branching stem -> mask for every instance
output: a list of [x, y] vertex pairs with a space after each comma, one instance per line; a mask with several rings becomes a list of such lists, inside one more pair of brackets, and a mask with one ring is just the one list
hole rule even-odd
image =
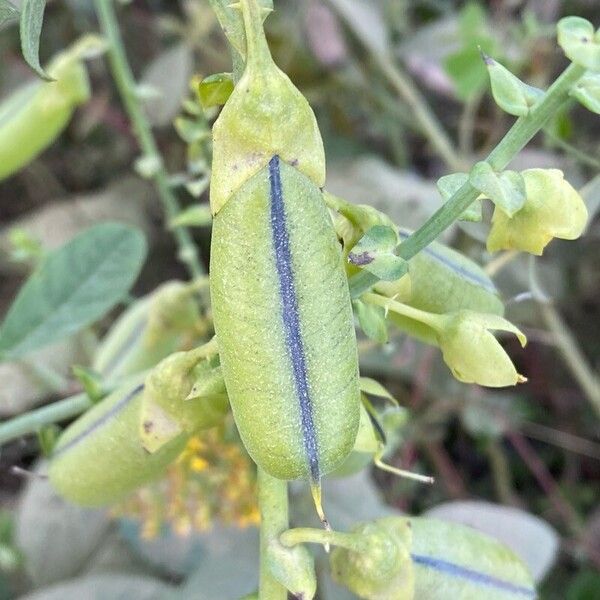
[[[563, 72], [547, 91], [545, 95], [532, 107], [528, 115], [519, 118], [496, 147], [488, 156], [486, 160], [495, 171], [502, 171], [509, 163], [544, 126], [547, 122], [569, 99], [570, 88], [585, 74], [585, 68], [572, 64]], [[439, 209], [418, 229], [398, 247], [397, 255], [408, 261], [437, 238], [440, 234], [457, 220], [460, 216], [479, 196], [479, 192], [467, 182]], [[380, 279], [376, 276], [364, 270], [349, 279], [352, 297], [359, 297]]]

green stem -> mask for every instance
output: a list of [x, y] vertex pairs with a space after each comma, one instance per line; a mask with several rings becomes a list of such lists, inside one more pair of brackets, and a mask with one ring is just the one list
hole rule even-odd
[[261, 520], [260, 533], [260, 563], [259, 600], [287, 600], [287, 590], [273, 577], [267, 564], [266, 551], [269, 543], [287, 529], [289, 525], [288, 508], [287, 482], [274, 478], [258, 467], [258, 497]]
[[[527, 115], [518, 119], [497, 146], [489, 155], [486, 160], [495, 171], [502, 171], [508, 164], [543, 127], [552, 115], [556, 113], [569, 98], [569, 89], [585, 74], [585, 68], [572, 64], [564, 71]], [[459, 218], [463, 211], [473, 203], [479, 195], [479, 191], [466, 182], [459, 190], [398, 248], [398, 256], [408, 261], [433, 241], [446, 229]], [[352, 298], [358, 297], [379, 281], [378, 277], [363, 270], [349, 280]]]
[[[136, 91], [136, 83], [127, 59], [113, 5], [114, 0], [95, 0], [95, 8], [102, 31], [109, 44], [109, 58], [112, 74], [133, 127], [134, 133], [144, 155], [161, 157], [150, 126], [145, 116]], [[184, 263], [191, 277], [196, 278], [204, 274], [204, 269], [200, 260], [198, 250], [187, 227], [180, 226], [173, 229], [179, 250], [178, 255], [179, 260]], [[169, 184], [167, 172], [161, 160], [160, 165], [152, 176], [168, 222], [172, 221], [180, 211], [179, 203]]]
[[4, 423], [0, 424], [0, 445], [17, 438], [30, 434], [35, 433], [45, 426], [75, 417], [91, 407], [93, 403], [85, 393], [81, 393], [38, 409], [27, 412]]
[[537, 278], [535, 258], [531, 255], [529, 265], [529, 281], [532, 294], [540, 309], [544, 322], [553, 335], [557, 347], [562, 355], [567, 366], [585, 394], [596, 413], [600, 416], [600, 381], [588, 363], [587, 359], [581, 351], [573, 334], [542, 288]]
[[312, 543], [322, 545], [326, 547], [332, 545], [345, 548], [357, 552], [362, 552], [366, 549], [362, 548], [361, 537], [354, 534], [344, 533], [331, 530], [308, 528], [294, 528], [283, 532], [279, 538], [281, 544], [288, 547], [292, 547], [299, 544]]
[[377, 305], [387, 310], [389, 310], [403, 316], [425, 324], [438, 332], [442, 330], [444, 317], [433, 313], [429, 313], [424, 311], [407, 305], [387, 297], [372, 293], [366, 293], [362, 296], [362, 300], [371, 304]]
[[547, 327], [553, 333], [556, 344], [566, 364], [588, 399], [598, 416], [600, 416], [600, 380], [593, 372], [586, 358], [581, 351], [572, 333], [560, 314], [552, 304], [547, 302], [539, 302], [540, 310]]

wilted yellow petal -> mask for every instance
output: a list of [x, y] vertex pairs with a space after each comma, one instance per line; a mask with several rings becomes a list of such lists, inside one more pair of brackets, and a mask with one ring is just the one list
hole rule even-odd
[[490, 252], [505, 249], [513, 249], [541, 255], [545, 246], [555, 237], [569, 240], [578, 238], [584, 231], [588, 216], [586, 206], [578, 192], [565, 180], [563, 172], [557, 169], [530, 169], [522, 172], [526, 187], [526, 203], [511, 219], [501, 210], [495, 209], [492, 220], [492, 226], [487, 242], [487, 247]]

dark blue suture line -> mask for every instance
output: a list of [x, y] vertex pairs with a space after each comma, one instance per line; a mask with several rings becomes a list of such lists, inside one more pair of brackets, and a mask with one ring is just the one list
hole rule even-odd
[[[425, 247], [422, 251], [438, 261], [445, 266], [458, 273], [478, 285], [495, 294], [499, 293], [498, 292], [493, 283], [473, 273], [462, 266], [458, 265], [429, 247]], [[400, 229], [399, 233], [401, 240], [405, 240], [412, 235]]]
[[110, 376], [114, 370], [119, 365], [126, 355], [128, 351], [132, 348], [144, 331], [148, 321], [147, 317], [143, 317], [132, 330], [119, 350], [107, 365], [102, 374], [105, 377]]
[[99, 419], [62, 446], [56, 449], [53, 453], [52, 457], [55, 458], [76, 445], [89, 435], [101, 427], [125, 408], [144, 388], [144, 384], [141, 384], [136, 387], [119, 401], [114, 404], [112, 408], [108, 411]]
[[410, 554], [414, 563], [449, 575], [457, 578], [466, 580], [476, 584], [490, 587], [507, 592], [524, 596], [531, 598], [536, 598], [536, 593], [533, 589], [517, 585], [511, 583], [477, 571], [440, 559], [424, 555]]
[[295, 385], [299, 401], [304, 447], [308, 460], [312, 482], [318, 482], [320, 478], [319, 460], [308, 380], [306, 361], [300, 327], [299, 310], [295, 287], [289, 236], [287, 228], [278, 156], [274, 156], [269, 163], [269, 172], [271, 211], [270, 222], [276, 266], [279, 282], [281, 310], [287, 349], [292, 365]]

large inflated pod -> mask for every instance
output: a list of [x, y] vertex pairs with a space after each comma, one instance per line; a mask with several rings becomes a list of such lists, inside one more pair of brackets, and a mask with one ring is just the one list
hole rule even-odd
[[[130, 378], [78, 419], [63, 432], [52, 453], [48, 474], [51, 483], [60, 494], [72, 502], [86, 506], [98, 506], [113, 503], [136, 488], [159, 477], [182, 450], [190, 436], [195, 432], [213, 426], [221, 420], [227, 411], [227, 401], [219, 366], [214, 366], [213, 359], [199, 360], [199, 350], [181, 353], [162, 362], [148, 375], [140, 374]], [[193, 397], [187, 398], [195, 390]]]
[[97, 51], [101, 46], [99, 39], [92, 36], [87, 36], [53, 58], [45, 71], [55, 81], [43, 81], [39, 79], [26, 84], [14, 92], [0, 104], [0, 181], [8, 177], [29, 163], [56, 139], [69, 123], [76, 107], [86, 102], [90, 96], [90, 88], [86, 68], [82, 61], [88, 53]]
[[215, 125], [211, 204], [214, 215], [211, 256], [211, 292], [214, 322], [228, 394], [240, 435], [253, 460], [269, 474], [282, 479], [308, 478], [317, 495], [321, 475], [338, 467], [352, 450], [359, 423], [358, 359], [350, 298], [341, 251], [321, 192], [325, 173], [323, 146], [313, 112], [302, 95], [272, 61], [263, 32], [260, 10], [255, 0], [241, 0], [248, 44], [246, 69]]

